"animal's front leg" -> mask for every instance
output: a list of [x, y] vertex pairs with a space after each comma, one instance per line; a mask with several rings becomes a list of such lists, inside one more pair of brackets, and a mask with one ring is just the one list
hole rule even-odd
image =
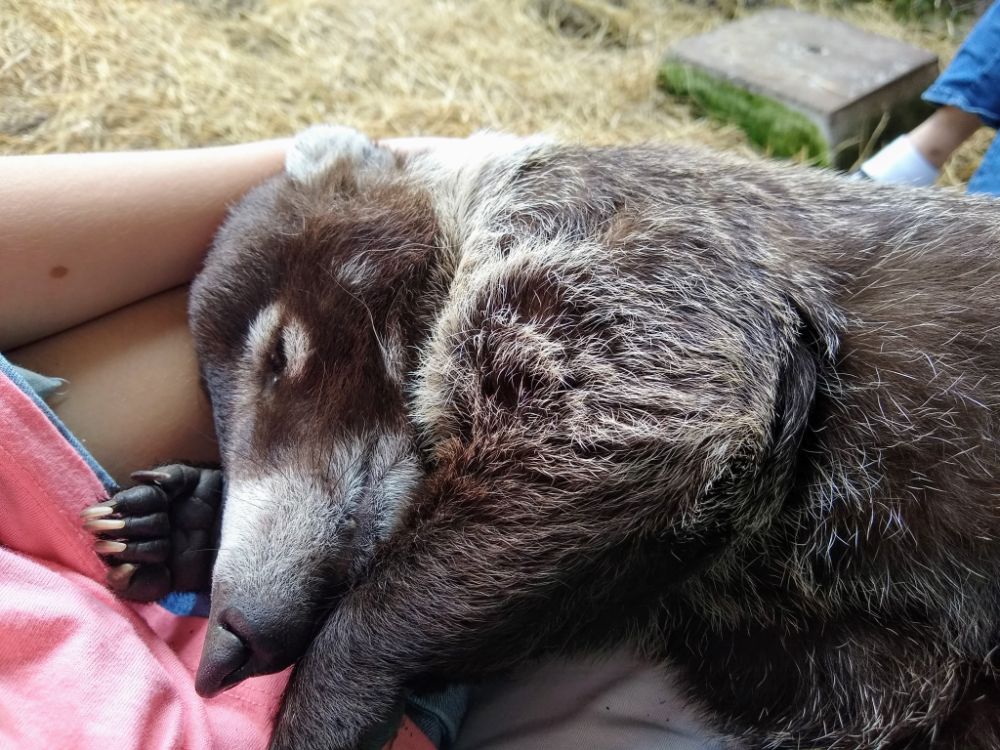
[[287, 691], [271, 742], [271, 750], [354, 750], [360, 746], [365, 733], [386, 719], [401, 696], [403, 684], [401, 674], [389, 658], [376, 656], [374, 644], [362, 644], [345, 611], [333, 615], [306, 654], [298, 663]]
[[542, 651], [559, 650], [566, 644], [585, 648], [597, 622], [604, 642], [619, 638], [636, 609], [616, 595], [622, 588], [595, 573], [593, 566], [604, 566], [612, 548], [625, 575], [634, 561], [610, 539], [589, 538], [590, 529], [578, 525], [572, 530], [542, 509], [525, 535], [526, 519], [515, 512], [509, 520], [471, 521], [450, 516], [408, 532], [405, 540], [375, 559], [371, 576], [342, 599], [296, 667], [273, 737], [273, 749], [356, 748], [366, 730], [386, 719], [407, 683], [429, 675], [453, 680], [484, 675], [519, 664]]

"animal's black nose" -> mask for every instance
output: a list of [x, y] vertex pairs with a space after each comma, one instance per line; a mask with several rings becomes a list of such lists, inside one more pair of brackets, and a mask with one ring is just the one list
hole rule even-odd
[[251, 621], [241, 609], [234, 607], [228, 607], [221, 612], [219, 620], [220, 626], [227, 630], [238, 638], [247, 650], [256, 656], [264, 649], [265, 644], [259, 624]]
[[240, 675], [251, 658], [251, 651], [244, 639], [223, 622], [209, 629], [195, 681], [196, 690], [201, 696], [210, 697], [244, 678]]
[[211, 626], [207, 635], [196, 679], [196, 689], [199, 694], [209, 697], [254, 675], [276, 672], [288, 666], [304, 651], [308, 641], [308, 632], [300, 633], [288, 623], [282, 628], [272, 618], [262, 615], [254, 616], [254, 610], [229, 605], [221, 611], [215, 624]]

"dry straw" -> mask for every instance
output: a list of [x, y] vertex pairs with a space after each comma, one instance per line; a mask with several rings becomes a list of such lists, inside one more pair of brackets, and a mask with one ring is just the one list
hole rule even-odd
[[[750, 153], [741, 131], [696, 118], [686, 105], [670, 99], [655, 89], [655, 69], [665, 49], [676, 40], [708, 29], [748, 10], [742, 2], [658, 0], [368, 0], [11, 0], [0, 0], [0, 150], [9, 153], [174, 147], [235, 142], [287, 134], [314, 122], [333, 121], [353, 125], [378, 136], [420, 134], [462, 135], [484, 127], [523, 133], [541, 131], [589, 142], [685, 141]], [[798, 6], [825, 12], [871, 30], [919, 44], [949, 59], [965, 30], [940, 21], [901, 24], [884, 3], [809, 3]], [[988, 139], [986, 132], [955, 159], [944, 177], [949, 184], [966, 179]]]

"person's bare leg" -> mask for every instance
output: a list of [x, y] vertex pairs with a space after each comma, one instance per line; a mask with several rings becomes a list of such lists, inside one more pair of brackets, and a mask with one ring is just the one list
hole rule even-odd
[[923, 157], [936, 168], [940, 169], [957, 148], [961, 145], [983, 125], [979, 116], [951, 106], [943, 106], [909, 133], [910, 141]]
[[57, 414], [119, 483], [126, 483], [131, 472], [174, 460], [209, 462], [218, 460], [209, 404], [199, 383], [199, 376], [186, 317], [186, 288], [182, 287], [160, 294], [34, 344], [6, 353], [13, 363], [49, 375], [66, 378], [65, 395], [53, 406]]

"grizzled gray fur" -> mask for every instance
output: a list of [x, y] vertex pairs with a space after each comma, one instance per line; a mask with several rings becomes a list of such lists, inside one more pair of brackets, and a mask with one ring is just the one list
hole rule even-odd
[[208, 695], [244, 677], [297, 663], [272, 742], [275, 748], [354, 748], [364, 731], [388, 713], [404, 687], [431, 679], [476, 680], [545, 655], [597, 651], [624, 644], [671, 667], [717, 729], [745, 748], [1000, 748], [1000, 441], [1000, 203], [946, 193], [853, 183], [817, 171], [747, 162], [678, 147], [593, 149], [490, 135], [418, 154], [396, 155], [347, 129], [316, 129], [300, 137], [284, 174], [256, 190], [234, 209], [192, 291], [191, 320], [221, 439], [226, 489], [211, 627], [198, 687]]

